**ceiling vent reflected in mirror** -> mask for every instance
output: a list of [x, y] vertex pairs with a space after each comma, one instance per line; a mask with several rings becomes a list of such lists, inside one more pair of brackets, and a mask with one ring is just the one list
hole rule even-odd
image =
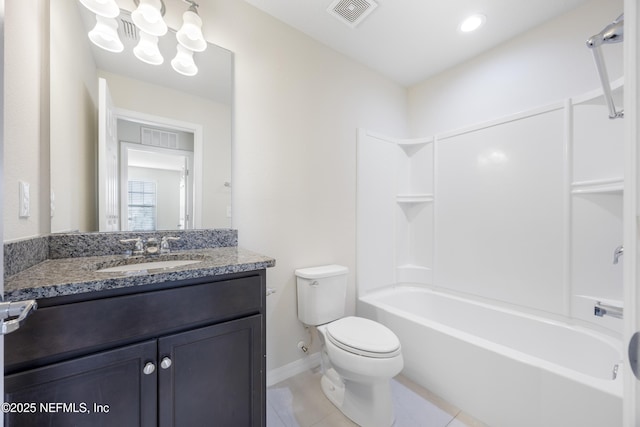
[[121, 24], [118, 29], [118, 33], [120, 37], [129, 40], [137, 42], [138, 40], [138, 33], [134, 23], [129, 19], [131, 17], [120, 15], [120, 22]]
[[360, 24], [367, 16], [369, 16], [378, 5], [372, 0], [334, 0], [327, 10], [329, 13], [353, 29]]
[[141, 144], [146, 145], [174, 149], [178, 149], [178, 135], [177, 133], [158, 130], [156, 129], [141, 127]]

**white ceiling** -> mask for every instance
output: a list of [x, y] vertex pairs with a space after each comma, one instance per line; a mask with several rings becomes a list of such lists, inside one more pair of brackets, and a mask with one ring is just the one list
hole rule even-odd
[[[360, 25], [353, 29], [325, 11], [333, 0], [244, 0], [254, 6], [338, 51], [362, 63], [405, 86], [411, 86], [485, 51], [556, 16], [560, 15], [584, 3], [589, 0], [375, 0], [378, 6]], [[462, 33], [457, 29], [463, 18], [475, 13], [481, 13], [487, 16], [485, 26], [473, 33]]]

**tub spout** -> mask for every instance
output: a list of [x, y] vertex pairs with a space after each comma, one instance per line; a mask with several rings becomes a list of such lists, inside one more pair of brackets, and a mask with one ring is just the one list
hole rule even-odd
[[621, 319], [623, 318], [623, 308], [610, 305], [603, 304], [599, 301], [595, 303], [594, 311], [594, 315], [598, 317], [609, 316]]
[[619, 258], [623, 255], [624, 249], [625, 248], [621, 245], [614, 250], [613, 264], [618, 264], [619, 260]]

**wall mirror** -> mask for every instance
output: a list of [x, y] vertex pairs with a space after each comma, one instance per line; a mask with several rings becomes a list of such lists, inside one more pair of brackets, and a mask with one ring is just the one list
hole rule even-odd
[[[122, 12], [118, 18], [118, 33], [124, 45], [124, 52], [113, 53], [95, 46], [86, 35], [96, 25], [96, 16], [75, 0], [65, 0], [50, 3], [50, 98], [51, 232], [213, 228], [231, 228], [231, 173], [233, 53], [209, 42], [206, 51], [193, 53], [198, 73], [190, 77], [177, 73], [169, 64], [176, 53], [175, 33], [188, 6], [180, 0], [165, 0], [166, 8], [165, 20], [171, 29], [158, 40], [164, 63], [152, 66], [135, 57], [132, 50], [140, 38], [128, 12], [135, 7], [133, 1], [117, 0]], [[110, 141], [106, 147], [100, 141], [106, 134]]]

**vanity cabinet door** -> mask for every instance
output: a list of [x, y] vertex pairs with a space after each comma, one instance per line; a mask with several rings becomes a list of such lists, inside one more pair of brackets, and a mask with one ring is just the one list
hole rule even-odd
[[256, 315], [162, 338], [158, 340], [159, 386], [159, 427], [202, 426], [262, 426], [264, 418], [264, 378], [262, 374], [264, 367], [264, 343], [261, 329], [263, 316]]
[[155, 366], [157, 343], [153, 340], [34, 369], [11, 375], [5, 377], [5, 408], [14, 412], [5, 413], [4, 427], [77, 426], [105, 427], [118, 426], [136, 426], [151, 427], [157, 425], [157, 372], [143, 373], [145, 364], [152, 362]]

